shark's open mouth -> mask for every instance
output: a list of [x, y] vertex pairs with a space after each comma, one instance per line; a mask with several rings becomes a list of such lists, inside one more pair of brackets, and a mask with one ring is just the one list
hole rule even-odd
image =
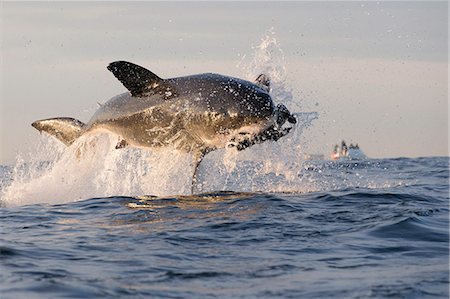
[[257, 134], [240, 133], [236, 136], [231, 139], [227, 146], [230, 147], [235, 147], [239, 151], [243, 150], [255, 144], [258, 144], [269, 140], [274, 141], [278, 141], [282, 137], [288, 134], [292, 129], [297, 122], [297, 121], [294, 115], [290, 113], [288, 109], [283, 105], [279, 104], [274, 112], [272, 124], [265, 129], [261, 132]]
[[258, 144], [269, 140], [273, 141], [277, 141], [282, 137], [286, 135], [292, 130], [293, 126], [289, 127], [279, 128], [273, 125], [259, 134], [255, 135], [245, 135], [242, 139], [234, 137], [227, 145], [229, 148], [234, 147], [239, 151], [243, 150], [255, 144]]

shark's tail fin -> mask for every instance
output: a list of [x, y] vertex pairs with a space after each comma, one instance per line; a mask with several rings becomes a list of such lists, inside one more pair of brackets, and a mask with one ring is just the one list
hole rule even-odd
[[64, 117], [59, 118], [54, 118], [36, 121], [32, 123], [32, 126], [41, 132], [43, 131], [53, 136], [62, 142], [67, 146], [71, 145], [83, 132], [86, 125], [82, 122], [76, 119], [72, 118]]

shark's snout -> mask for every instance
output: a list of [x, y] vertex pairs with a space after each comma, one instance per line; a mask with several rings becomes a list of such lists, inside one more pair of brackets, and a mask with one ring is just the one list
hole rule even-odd
[[294, 115], [290, 114], [288, 117], [288, 119], [287, 119], [289, 123], [296, 124], [297, 122], [297, 121]]
[[275, 119], [278, 126], [281, 126], [287, 121], [292, 124], [295, 124], [297, 121], [295, 117], [290, 112], [286, 107], [286, 106], [282, 104], [278, 104], [275, 110]]

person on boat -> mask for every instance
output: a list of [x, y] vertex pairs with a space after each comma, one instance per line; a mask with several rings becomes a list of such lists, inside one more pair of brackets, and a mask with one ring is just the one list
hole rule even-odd
[[341, 147], [342, 155], [345, 156], [347, 155], [348, 148], [344, 140], [342, 140]]
[[339, 146], [336, 144], [334, 147], [333, 153], [336, 154], [337, 154], [339, 150]]

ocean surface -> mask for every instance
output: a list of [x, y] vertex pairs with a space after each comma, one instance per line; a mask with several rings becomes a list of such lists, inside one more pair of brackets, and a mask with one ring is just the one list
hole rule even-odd
[[[0, 299], [40, 298], [302, 298], [449, 298], [449, 157], [378, 159], [347, 161], [310, 160], [304, 153], [309, 141], [301, 135], [319, 115], [314, 112], [295, 113], [297, 124], [289, 134], [276, 142], [266, 142], [238, 152], [232, 149], [214, 151], [207, 155], [198, 169], [197, 183], [191, 196], [192, 156], [166, 148], [160, 151], [132, 148], [114, 149], [119, 137], [106, 133], [81, 137], [69, 148], [45, 135], [30, 149], [18, 155], [14, 166], [0, 166]], [[271, 77], [271, 96], [275, 103], [283, 103], [293, 112], [307, 111], [309, 98], [298, 96], [288, 83], [283, 52], [273, 34], [269, 34], [240, 65], [244, 78], [250, 80], [263, 73]]]
[[[14, 167], [1, 167], [0, 250], [0, 295], [1, 299], [16, 298], [449, 298], [449, 157], [424, 158], [372, 159], [357, 161], [305, 161], [266, 169], [257, 162], [234, 160], [235, 164], [226, 175], [219, 173], [218, 178], [196, 188], [200, 194], [154, 196], [147, 194], [120, 197], [120, 188], [137, 178], [115, 177], [115, 189], [98, 182], [100, 176], [105, 183], [112, 178], [97, 172], [95, 192], [109, 196], [86, 197], [65, 185], [75, 185], [73, 178], [59, 172], [59, 183], [41, 179], [47, 174], [54, 176], [59, 162], [42, 164], [34, 169], [43, 169], [44, 173], [30, 174], [30, 167], [18, 174], [27, 163]], [[223, 169], [211, 160], [201, 170], [204, 180]], [[187, 184], [171, 177], [171, 189]], [[75, 189], [80, 189], [94, 179], [90, 177]], [[128, 186], [128, 194], [144, 191]], [[140, 176], [149, 174], [140, 168]], [[81, 171], [78, 181], [86, 177]]]

